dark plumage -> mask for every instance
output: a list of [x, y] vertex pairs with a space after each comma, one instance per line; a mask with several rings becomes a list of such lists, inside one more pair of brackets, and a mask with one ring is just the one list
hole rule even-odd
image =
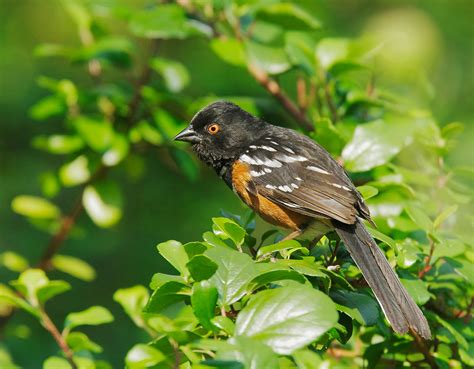
[[420, 309], [409, 295], [379, 248], [362, 223], [363, 218], [373, 224], [368, 209], [361, 196], [344, 170], [319, 144], [292, 130], [272, 125], [249, 114], [236, 105], [225, 101], [219, 101], [205, 107], [195, 115], [188, 127], [176, 136], [176, 140], [191, 142], [194, 150], [200, 158], [214, 169], [244, 202], [269, 222], [292, 230], [291, 237], [295, 237], [315, 229], [326, 231], [333, 229], [338, 233], [373, 291], [387, 318], [397, 332], [405, 333], [411, 328], [425, 338], [431, 338], [429, 326]]

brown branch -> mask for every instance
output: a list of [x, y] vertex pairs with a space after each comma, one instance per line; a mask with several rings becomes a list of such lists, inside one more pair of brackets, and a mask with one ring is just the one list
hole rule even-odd
[[425, 274], [429, 272], [432, 268], [431, 262], [435, 247], [435, 245], [434, 241], [430, 238], [429, 237], [430, 245], [430, 249], [429, 254], [425, 259], [425, 266], [419, 271], [418, 276], [419, 278], [423, 278]]
[[73, 369], [77, 369], [77, 365], [75, 363], [73, 359], [73, 352], [66, 342], [64, 338], [60, 333], [57, 328], [48, 315], [45, 311], [43, 307], [40, 307], [41, 320], [42, 324], [46, 330], [50, 333], [62, 351]]
[[432, 369], [439, 369], [439, 368], [435, 360], [431, 354], [425, 342], [417, 332], [410, 328], [410, 332], [413, 337], [414, 337], [416, 345], [425, 358], [426, 361]]
[[302, 128], [309, 131], [313, 131], [314, 127], [311, 121], [300, 110], [282, 90], [279, 84], [274, 80], [269, 77], [267, 73], [255, 66], [256, 65], [248, 64], [248, 69], [250, 73], [262, 87], [263, 87], [273, 96], [278, 100], [283, 107], [296, 121]]
[[300, 111], [303, 113], [305, 112], [308, 106], [308, 100], [306, 84], [304, 77], [300, 76], [297, 80], [297, 100]]

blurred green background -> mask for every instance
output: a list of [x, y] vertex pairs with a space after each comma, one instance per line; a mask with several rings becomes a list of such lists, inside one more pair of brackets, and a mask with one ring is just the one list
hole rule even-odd
[[[124, 356], [131, 345], [145, 339], [112, 299], [112, 291], [139, 283], [147, 285], [152, 274], [157, 271], [170, 272], [170, 267], [160, 259], [154, 247], [157, 243], [166, 239], [195, 240], [210, 227], [210, 218], [217, 215], [220, 209], [242, 213], [244, 208], [233, 194], [207, 169], [203, 167], [198, 180], [191, 182], [181, 175], [159, 150], [146, 152], [146, 175], [135, 181], [121, 178], [125, 198], [124, 215], [120, 223], [110, 230], [97, 229], [85, 215], [79, 221], [81, 231], [65, 243], [62, 253], [82, 257], [96, 268], [98, 276], [94, 283], [81, 282], [53, 271], [51, 278], [64, 278], [73, 284], [74, 291], [59, 297], [49, 308], [52, 316], [60, 322], [68, 311], [82, 310], [89, 300], [109, 308], [117, 319], [116, 324], [84, 329], [94, 339], [109, 348], [102, 356], [119, 368]], [[368, 33], [387, 42], [384, 58], [375, 68], [381, 71], [377, 78], [401, 92], [412, 105], [430, 108], [441, 125], [455, 121], [465, 122], [466, 129], [459, 147], [453, 151], [450, 160], [458, 164], [472, 165], [474, 156], [473, 72], [474, 4], [473, 0], [417, 0], [339, 0], [311, 1], [296, 2], [309, 10], [324, 24], [320, 36], [355, 37]], [[46, 93], [38, 87], [36, 81], [39, 75], [79, 80], [85, 76], [83, 66], [67, 65], [60, 59], [39, 59], [34, 57], [33, 50], [39, 43], [48, 42], [75, 45], [79, 43], [75, 27], [58, 0], [0, 0], [0, 249], [14, 250], [32, 260], [38, 260], [49, 237], [31, 227], [25, 219], [11, 211], [10, 204], [14, 196], [25, 193], [40, 195], [39, 176], [43, 171], [56, 169], [61, 159], [31, 148], [32, 137], [40, 133], [54, 132], [60, 122], [38, 122], [30, 119], [28, 109]], [[291, 126], [291, 119], [279, 110], [268, 95], [247, 72], [224, 63], [213, 54], [205, 40], [194, 39], [186, 41], [160, 41], [158, 54], [176, 58], [188, 67], [191, 77], [186, 93], [197, 98], [209, 95], [224, 96], [254, 96], [263, 100], [263, 116], [276, 123]], [[34, 319], [19, 311], [7, 328], [22, 333], [14, 337], [10, 335], [6, 343], [17, 362], [25, 368], [34, 368], [56, 349], [56, 345], [45, 331], [37, 328]], [[68, 209], [76, 192], [70, 188], [59, 198], [59, 206]], [[125, 24], [118, 17], [112, 22], [107, 18], [107, 26], [119, 33], [126, 33]], [[0, 275], [1, 280], [11, 280], [14, 274], [2, 269]], [[128, 1], [139, 6], [153, 1]], [[126, 176], [121, 171], [113, 171], [112, 177]], [[97, 9], [107, 1], [95, 1]]]

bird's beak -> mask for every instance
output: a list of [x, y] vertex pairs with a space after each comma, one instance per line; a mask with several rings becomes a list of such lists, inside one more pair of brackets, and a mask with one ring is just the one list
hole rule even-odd
[[174, 140], [179, 141], [181, 141], [193, 143], [199, 143], [201, 140], [197, 133], [193, 130], [191, 126], [189, 126], [186, 128], [174, 137]]

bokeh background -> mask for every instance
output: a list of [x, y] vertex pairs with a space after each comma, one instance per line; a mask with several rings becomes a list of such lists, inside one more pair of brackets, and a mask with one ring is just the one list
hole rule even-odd
[[[74, 291], [61, 296], [48, 309], [60, 323], [68, 311], [83, 310], [86, 301], [91, 300], [110, 309], [116, 317], [116, 324], [86, 329], [92, 338], [110, 348], [102, 356], [119, 368], [127, 349], [144, 338], [112, 299], [112, 291], [136, 284], [147, 285], [152, 274], [158, 271], [169, 272], [170, 268], [157, 254], [155, 244], [166, 239], [195, 240], [210, 226], [210, 218], [219, 214], [220, 209], [241, 213], [244, 208], [230, 190], [206, 168], [201, 169], [198, 180], [190, 181], [162, 158], [160, 150], [146, 152], [145, 174], [133, 181], [121, 177], [125, 201], [123, 218], [118, 225], [108, 230], [99, 229], [84, 215], [79, 220], [80, 231], [65, 243], [62, 253], [82, 257], [97, 269], [98, 276], [93, 284], [70, 279]], [[378, 78], [402, 93], [412, 105], [431, 109], [441, 125], [456, 121], [465, 123], [466, 129], [458, 146], [448, 159], [460, 165], [472, 165], [474, 158], [473, 70], [474, 4], [473, 0], [397, 0], [304, 0], [297, 3], [310, 10], [324, 24], [320, 36], [355, 37], [368, 33], [382, 40], [389, 40], [383, 59], [376, 67], [380, 72]], [[40, 194], [39, 178], [42, 172], [56, 168], [61, 163], [59, 159], [31, 147], [31, 140], [36, 134], [54, 131], [55, 127], [46, 122], [33, 121], [29, 116], [29, 108], [46, 93], [35, 83], [40, 75], [73, 79], [84, 78], [83, 66], [68, 65], [61, 60], [34, 58], [33, 51], [38, 44], [48, 42], [75, 45], [79, 43], [75, 26], [58, 0], [0, 0], [0, 250], [14, 250], [32, 260], [37, 260], [50, 237], [32, 228], [24, 218], [13, 213], [10, 207], [11, 200], [18, 194]], [[273, 101], [246, 71], [224, 63], [216, 57], [204, 40], [194, 39], [186, 41], [161, 41], [158, 54], [174, 58], [189, 68], [191, 80], [185, 92], [191, 96], [252, 96], [267, 102], [262, 112], [263, 116], [284, 125], [291, 125], [290, 118], [273, 105]], [[57, 347], [48, 334], [37, 327], [37, 323], [25, 313], [18, 312], [7, 329], [16, 330], [21, 334], [7, 336], [6, 343], [16, 361], [25, 368], [35, 368]], [[116, 21], [108, 19], [108, 27], [119, 33], [125, 33], [123, 22], [117, 17]], [[68, 207], [74, 195], [74, 189], [59, 198], [59, 205]], [[13, 274], [1, 268], [0, 279], [9, 281]], [[128, 1], [140, 7], [148, 1]], [[69, 278], [53, 272], [51, 278]], [[119, 170], [111, 176], [123, 176]]]

